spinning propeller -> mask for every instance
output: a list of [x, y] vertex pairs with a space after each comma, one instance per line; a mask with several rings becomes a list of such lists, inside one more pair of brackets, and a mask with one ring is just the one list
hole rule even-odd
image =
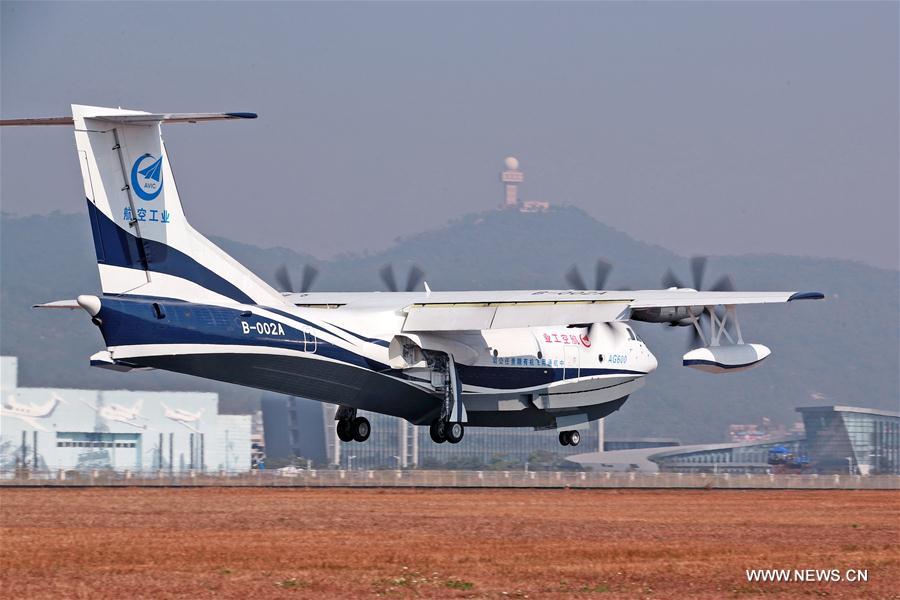
[[[597, 260], [595, 267], [595, 288], [589, 288], [581, 274], [577, 265], [573, 264], [565, 275], [565, 279], [572, 289], [583, 290], [603, 290], [610, 273], [613, 267], [609, 261], [601, 258]], [[620, 287], [619, 290], [630, 290], [630, 287]]]
[[[708, 257], [704, 256], [695, 256], [690, 259], [690, 262], [693, 279], [694, 289], [698, 291], [733, 291], [734, 287], [732, 279], [729, 275], [725, 275], [718, 279], [714, 285], [708, 289], [704, 290], [703, 283]], [[665, 274], [662, 279], [662, 284], [664, 288], [687, 288], [670, 268]]]
[[[573, 264], [565, 275], [565, 279], [572, 289], [583, 290], [603, 290], [609, 275], [612, 269], [612, 264], [603, 258], [597, 260], [595, 267], [595, 288], [589, 288], [581, 274], [577, 265]], [[616, 331], [612, 324], [605, 322], [601, 324], [611, 333], [615, 335]], [[589, 336], [594, 332], [589, 331]]]
[[[690, 265], [693, 278], [694, 289], [698, 291], [709, 291], [722, 292], [731, 291], [735, 289], [732, 277], [728, 275], [721, 276], [710, 288], [704, 290], [703, 283], [708, 257], [704, 256], [695, 256], [690, 259]], [[693, 348], [704, 342], [690, 319], [683, 319], [669, 323], [671, 327], [682, 326], [690, 326], [690, 336], [688, 340], [688, 347]], [[687, 288], [670, 267], [662, 277], [662, 284], [664, 288]], [[709, 331], [709, 313], [704, 309], [697, 317], [703, 329]], [[720, 320], [723, 314], [720, 308], [716, 307], [716, 315]]]
[[[392, 263], [388, 263], [379, 270], [379, 274], [381, 279], [388, 291], [395, 292], [401, 291], [397, 284]], [[425, 273], [421, 268], [414, 264], [410, 269], [407, 278], [406, 285], [403, 291], [410, 292], [414, 291], [421, 284], [424, 279]]]
[[573, 289], [582, 290], [594, 289], [595, 290], [602, 290], [612, 269], [612, 264], [603, 259], [598, 259], [595, 268], [595, 288], [589, 288], [586, 283], [579, 270], [577, 265], [573, 264], [567, 272], [565, 276], [566, 280]]
[[302, 276], [300, 290], [295, 290], [293, 286], [289, 271], [286, 265], [282, 264], [275, 272], [275, 279], [281, 291], [286, 292], [298, 291], [301, 293], [305, 293], [309, 291], [313, 283], [319, 272], [316, 268], [308, 264], [304, 265]]

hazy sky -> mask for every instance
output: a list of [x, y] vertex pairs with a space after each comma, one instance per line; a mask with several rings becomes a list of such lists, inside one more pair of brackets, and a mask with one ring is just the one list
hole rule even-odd
[[[438, 3], [297, 4], [21, 3], [2, 2], [2, 118], [66, 115], [71, 103], [98, 104], [156, 111], [256, 111], [259, 121], [168, 127], [165, 132], [181, 194], [194, 226], [204, 232], [262, 245], [284, 245], [319, 256], [384, 247], [398, 236], [438, 226], [461, 213], [495, 207], [503, 198], [498, 176], [504, 155], [519, 156], [526, 178], [521, 197], [580, 206], [610, 226], [685, 254], [766, 252], [850, 258], [897, 269], [900, 214], [898, 134], [898, 2], [879, 3]], [[1, 210], [18, 214], [85, 210], [72, 133], [64, 127], [2, 130]]]

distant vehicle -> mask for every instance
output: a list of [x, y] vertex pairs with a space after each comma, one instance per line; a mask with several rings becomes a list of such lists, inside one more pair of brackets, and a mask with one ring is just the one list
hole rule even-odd
[[281, 468], [280, 468], [275, 471], [278, 475], [283, 477], [294, 478], [298, 477], [303, 470], [295, 466], [286, 466]]
[[809, 468], [809, 459], [804, 455], [797, 455], [784, 446], [779, 445], [772, 448], [768, 451], [768, 457], [767, 462], [774, 467], [780, 472], [790, 471], [788, 470], [802, 471]]
[[[389, 265], [380, 271], [389, 293], [309, 293], [316, 271], [307, 265], [299, 292], [293, 291], [286, 267], [276, 274], [285, 292], [278, 292], [189, 225], [161, 136], [161, 124], [251, 119], [253, 113], [156, 114], [131, 110], [73, 105], [73, 117], [7, 120], [1, 125], [73, 125], [103, 294], [88, 294], [40, 306], [85, 309], [104, 338], [106, 348], [90, 358], [93, 365], [118, 370], [158, 368], [337, 404], [337, 434], [343, 442], [368, 440], [371, 423], [357, 413], [361, 409], [403, 418], [416, 425], [429, 425], [432, 441], [458, 443], [466, 426], [557, 429], [561, 445], [577, 445], [588, 424], [617, 410], [657, 366], [657, 359], [632, 329], [629, 320], [689, 327], [696, 347], [683, 356], [682, 365], [713, 373], [732, 373], [755, 367], [771, 353], [764, 345], [744, 342], [736, 311], [738, 305], [777, 303], [824, 298], [819, 292], [737, 292], [727, 275], [703, 292], [704, 258], [693, 259], [694, 288], [687, 287], [670, 271], [663, 279], [663, 290], [602, 291], [610, 266], [603, 261], [597, 263], [596, 289], [590, 290], [575, 267], [567, 275], [571, 290], [432, 292], [418, 267], [411, 270], [402, 292]], [[231, 205], [248, 227], [265, 227], [266, 219], [294, 218], [302, 231], [303, 215], [265, 215], [263, 198], [248, 196]], [[224, 154], [221, 174], [231, 178], [242, 171]], [[187, 427], [192, 418], [175, 418]], [[535, 239], [535, 253], [544, 242]]]

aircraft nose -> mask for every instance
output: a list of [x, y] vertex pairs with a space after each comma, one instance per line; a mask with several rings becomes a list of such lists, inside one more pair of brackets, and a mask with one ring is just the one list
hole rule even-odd
[[653, 371], [658, 367], [658, 362], [656, 358], [643, 341], [631, 342], [628, 349], [629, 361], [635, 370], [648, 374]]
[[644, 343], [640, 343], [638, 350], [636, 352], [639, 358], [638, 364], [642, 371], [648, 374], [653, 371], [658, 367], [658, 363], [657, 359], [654, 355]]

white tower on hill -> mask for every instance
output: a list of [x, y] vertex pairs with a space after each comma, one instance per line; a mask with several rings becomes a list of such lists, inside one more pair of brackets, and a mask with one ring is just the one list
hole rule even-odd
[[505, 198], [504, 207], [510, 208], [518, 206], [518, 184], [524, 182], [524, 174], [518, 170], [519, 162], [517, 158], [510, 156], [505, 158], [504, 163], [505, 170], [501, 174], [501, 180], [505, 185]]

